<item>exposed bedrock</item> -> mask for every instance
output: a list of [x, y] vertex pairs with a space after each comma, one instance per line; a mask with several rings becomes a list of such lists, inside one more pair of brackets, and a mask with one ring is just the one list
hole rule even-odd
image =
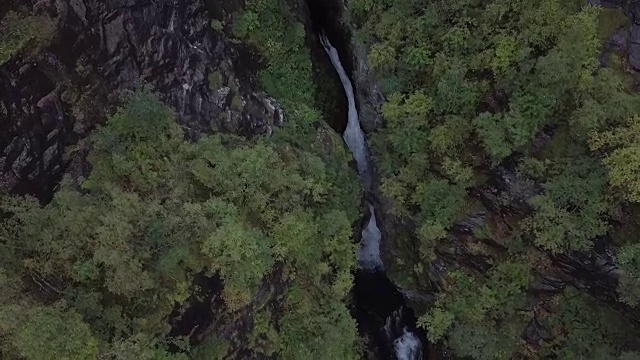
[[[146, 86], [159, 93], [162, 100], [172, 107], [189, 137], [196, 138], [202, 133], [213, 131], [231, 132], [246, 136], [268, 133], [283, 120], [282, 110], [274, 100], [258, 89], [255, 78], [262, 61], [246, 46], [233, 43], [221, 33], [210, 28], [212, 18], [230, 13], [241, 1], [167, 0], [156, 1], [142, 0], [49, 0], [21, 2], [21, 9], [30, 9], [52, 19], [56, 29], [51, 43], [34, 56], [21, 56], [0, 66], [0, 123], [3, 131], [0, 135], [2, 176], [0, 187], [6, 191], [34, 194], [44, 200], [49, 198], [71, 160], [62, 157], [69, 145], [75, 145], [109, 113], [122, 97], [122, 91]], [[71, 163], [71, 173], [78, 166]]]

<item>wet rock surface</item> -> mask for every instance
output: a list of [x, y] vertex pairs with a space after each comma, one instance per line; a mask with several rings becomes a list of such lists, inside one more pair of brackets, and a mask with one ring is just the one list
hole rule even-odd
[[356, 43], [352, 43], [354, 62], [355, 62], [353, 79], [356, 96], [360, 105], [359, 108], [362, 126], [365, 133], [370, 133], [382, 126], [382, 120], [381, 112], [385, 99], [378, 85], [373, 79], [368, 58], [368, 49], [362, 44]]
[[64, 173], [67, 163], [63, 157], [64, 152], [104, 119], [122, 99], [122, 91], [146, 86], [159, 93], [161, 99], [173, 108], [188, 137], [195, 139], [203, 133], [218, 131], [230, 132], [249, 137], [268, 133], [284, 119], [280, 105], [257, 87], [255, 77], [261, 62], [247, 47], [234, 43], [221, 32], [214, 31], [210, 26], [212, 4], [199, 0], [180, 1], [174, 0], [150, 1], [138, 0], [44, 0], [21, 2], [22, 7], [52, 18], [56, 25], [56, 32], [52, 43], [36, 55], [29, 57], [18, 57], [0, 67], [0, 123], [2, 127], [0, 142], [2, 174], [0, 186], [5, 191], [35, 194], [45, 201]]
[[533, 211], [533, 209], [528, 201], [533, 197], [539, 194], [541, 190], [540, 185], [529, 179], [519, 176], [516, 170], [518, 160], [516, 155], [505, 160], [501, 166], [492, 170], [489, 181], [481, 188], [472, 190], [472, 194], [479, 200], [490, 210], [507, 214], [527, 214]]
[[361, 125], [365, 133], [369, 133], [382, 126], [381, 109], [385, 99], [372, 75], [368, 59], [368, 50], [365, 45], [354, 40], [353, 35], [355, 31], [351, 22], [346, 0], [327, 1], [323, 0], [306, 0], [311, 13], [316, 33], [323, 30], [331, 42], [337, 49], [342, 56], [345, 69], [349, 76], [354, 87], [358, 111]]
[[[368, 341], [367, 347], [369, 359], [397, 359], [397, 350], [394, 346], [395, 341], [401, 338], [405, 332], [415, 333], [422, 341], [426, 341], [426, 333], [415, 327], [416, 319], [414, 313], [406, 304], [406, 294], [401, 293], [382, 271], [368, 272], [370, 271], [357, 270], [355, 275], [353, 313], [358, 322], [360, 332], [367, 337]], [[422, 359], [426, 354], [420, 353], [411, 359]]]
[[631, 23], [630, 35], [629, 38], [629, 62], [636, 70], [640, 70], [640, 4], [636, 1], [631, 1], [626, 11]]

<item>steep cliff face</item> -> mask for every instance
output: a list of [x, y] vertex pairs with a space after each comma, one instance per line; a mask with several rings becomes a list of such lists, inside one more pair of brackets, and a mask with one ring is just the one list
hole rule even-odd
[[329, 39], [335, 46], [343, 59], [344, 66], [354, 86], [360, 120], [364, 131], [368, 133], [383, 125], [380, 111], [384, 98], [372, 76], [368, 60], [367, 48], [360, 42], [355, 39], [355, 30], [347, 7], [349, 2], [342, 0], [323, 1], [319, 0], [306, 0], [310, 13], [310, 18], [316, 33], [324, 31]]
[[[23, 16], [37, 15], [51, 20], [53, 27], [51, 41], [35, 51], [27, 49], [0, 66], [0, 166], [0, 190], [7, 192], [35, 195], [45, 202], [49, 200], [64, 175], [69, 174], [80, 182], [90, 171], [85, 160], [89, 145], [85, 139], [122, 100], [126, 92], [144, 86], [159, 94], [160, 98], [174, 110], [188, 138], [197, 139], [202, 133], [227, 132], [249, 137], [267, 134], [284, 122], [284, 114], [277, 102], [260, 89], [256, 79], [262, 61], [249, 47], [226, 37], [223, 32], [212, 29], [210, 24], [213, 17], [222, 18], [243, 4], [231, 1], [110, 1], [75, 0], [71, 1], [32, 1], [3, 4], [2, 14], [13, 9]], [[220, 303], [212, 300], [220, 290], [220, 284], [210, 280], [202, 280], [209, 287], [205, 301], [189, 307], [186, 312], [176, 312], [171, 335], [194, 335], [201, 338], [202, 332], [215, 320], [215, 328], [235, 339], [244, 339], [251, 313], [228, 314]], [[274, 298], [283, 291], [280, 275], [274, 274], [254, 301], [255, 306], [262, 306], [273, 298], [269, 289], [278, 289]]]
[[213, 30], [210, 25], [213, 11], [223, 13], [241, 4], [233, 2], [218, 3], [214, 1], [111, 1], [75, 0], [71, 1], [30, 1], [5, 4], [2, 10], [15, 9], [22, 13], [38, 14], [53, 21], [55, 29], [51, 42], [38, 52], [15, 57], [0, 67], [2, 135], [0, 139], [2, 171], [1, 187], [6, 191], [37, 194], [43, 200], [48, 199], [69, 164], [74, 164], [71, 169], [81, 174], [81, 165], [62, 155], [89, 133], [119, 101], [123, 91], [149, 85], [176, 113], [189, 138], [197, 138], [199, 134], [214, 131], [231, 132], [249, 137], [270, 132], [272, 127], [282, 124], [283, 114], [277, 103], [258, 88], [255, 77], [261, 61], [250, 48], [226, 38], [222, 32]]

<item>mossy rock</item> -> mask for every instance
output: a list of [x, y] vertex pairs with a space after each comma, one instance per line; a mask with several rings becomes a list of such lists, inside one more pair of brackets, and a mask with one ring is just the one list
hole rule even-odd
[[208, 77], [209, 83], [209, 88], [213, 91], [215, 91], [219, 89], [225, 85], [225, 82], [223, 77], [219, 70], [218, 70], [211, 72]]
[[599, 17], [598, 32], [601, 39], [605, 40], [611, 36], [620, 28], [629, 26], [629, 20], [627, 16], [622, 9], [612, 9], [606, 8], [601, 10], [601, 13]]
[[213, 19], [210, 24], [211, 28], [218, 32], [222, 32], [224, 28], [224, 24], [219, 20], [215, 19]]
[[238, 94], [234, 94], [232, 97], [230, 105], [231, 110], [235, 111], [237, 112], [242, 110], [243, 106], [243, 102], [241, 98]]
[[16, 55], [26, 49], [31, 48], [35, 50], [49, 42], [55, 29], [53, 23], [50, 19], [40, 16], [22, 16], [10, 10], [5, 16], [0, 23], [0, 65], [4, 64]]

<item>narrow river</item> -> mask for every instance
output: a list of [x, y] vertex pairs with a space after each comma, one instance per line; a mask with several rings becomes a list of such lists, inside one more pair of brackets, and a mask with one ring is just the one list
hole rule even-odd
[[[332, 45], [324, 34], [319, 36], [322, 44], [339, 76], [348, 100], [348, 120], [346, 129], [343, 134], [343, 139], [352, 153], [356, 162], [360, 179], [367, 194], [371, 192], [373, 180], [373, 172], [369, 150], [365, 136], [362, 130], [356, 106], [353, 86], [341, 62], [338, 51]], [[384, 274], [384, 269], [380, 254], [381, 233], [377, 225], [377, 221], [373, 204], [367, 200], [370, 217], [362, 232], [362, 236], [358, 256], [359, 271], [365, 274], [356, 277], [356, 281], [368, 281], [367, 287], [379, 286], [390, 291], [367, 289], [366, 293], [375, 293], [377, 297], [384, 297], [388, 295], [397, 299], [401, 297], [398, 292]], [[390, 312], [387, 306], [384, 311], [389, 313], [384, 315], [384, 326], [380, 326], [375, 332], [385, 335], [379, 337], [378, 341], [386, 342], [382, 347], [393, 350], [393, 355], [399, 360], [415, 360], [422, 359], [422, 344], [420, 340], [409, 328], [402, 301], [389, 301], [385, 299], [368, 299], [391, 304]]]

